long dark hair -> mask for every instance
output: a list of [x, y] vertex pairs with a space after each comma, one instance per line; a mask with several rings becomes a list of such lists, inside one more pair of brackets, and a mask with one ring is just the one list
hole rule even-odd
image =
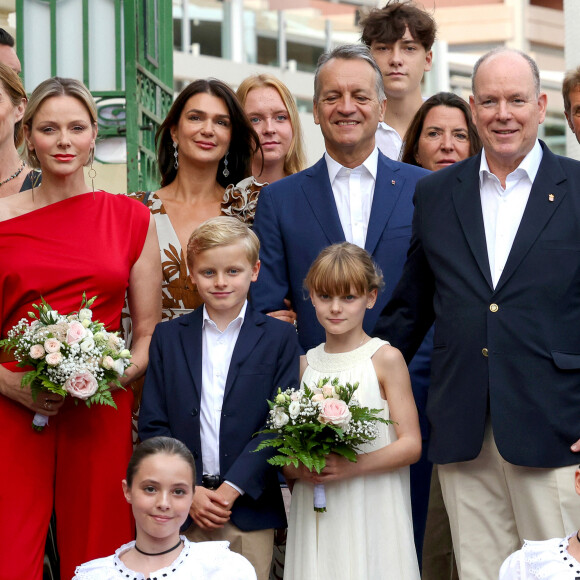
[[223, 177], [224, 159], [220, 160], [217, 172], [216, 179], [221, 186], [225, 188], [232, 183], [236, 184], [241, 180], [251, 175], [251, 168], [252, 158], [256, 151], [260, 150], [259, 138], [249, 121], [235, 94], [228, 85], [218, 79], [211, 78], [196, 80], [185, 87], [178, 96], [172, 106], [166, 118], [158, 129], [155, 139], [156, 143], [158, 165], [161, 176], [161, 186], [163, 187], [173, 182], [177, 175], [177, 171], [174, 166], [174, 150], [171, 129], [178, 124], [183, 110], [188, 100], [193, 96], [200, 93], [206, 93], [223, 100], [228, 110], [231, 122], [231, 139], [228, 154], [228, 167], [229, 173], [228, 177]]
[[469, 144], [470, 145], [469, 156], [473, 156], [481, 150], [482, 146], [477, 130], [473, 121], [470, 108], [467, 102], [456, 94], [448, 92], [440, 92], [430, 97], [424, 102], [415, 115], [404, 137], [404, 146], [401, 160], [406, 163], [417, 166], [416, 156], [418, 151], [418, 143], [422, 132], [425, 119], [429, 111], [433, 108], [439, 106], [454, 108], [461, 110], [464, 116], [468, 130]]

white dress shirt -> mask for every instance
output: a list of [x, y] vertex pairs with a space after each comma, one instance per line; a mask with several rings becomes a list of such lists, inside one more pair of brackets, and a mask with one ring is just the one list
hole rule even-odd
[[502, 274], [510, 252], [526, 206], [532, 186], [541, 162], [543, 153], [538, 140], [535, 145], [514, 171], [507, 176], [505, 190], [501, 185], [500, 180], [490, 172], [484, 149], [482, 153], [479, 174], [481, 202], [491, 276], [494, 289]]
[[219, 439], [222, 408], [226, 382], [233, 351], [243, 323], [247, 306], [246, 301], [239, 314], [222, 333], [208, 315], [205, 304], [203, 308], [202, 341], [202, 384], [200, 410], [200, 430], [203, 474], [220, 475], [220, 443]]
[[377, 172], [378, 158], [378, 150], [376, 146], [373, 151], [361, 165], [353, 169], [344, 167], [325, 153], [325, 157], [330, 181], [339, 217], [346, 240], [364, 249], [374, 193]]
[[387, 124], [383, 121], [380, 121], [375, 134], [375, 141], [377, 146], [382, 153], [391, 159], [396, 161], [400, 160], [403, 147], [403, 139], [395, 129]]

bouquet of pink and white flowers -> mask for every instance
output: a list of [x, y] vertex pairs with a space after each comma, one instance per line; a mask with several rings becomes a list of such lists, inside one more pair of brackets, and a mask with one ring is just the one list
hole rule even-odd
[[[32, 305], [39, 313], [29, 312], [32, 323], [23, 317], [7, 334], [7, 338], [0, 341], [0, 346], [7, 351], [13, 350], [19, 367], [33, 367], [22, 377], [22, 386], [30, 386], [33, 398], [37, 398], [38, 392], [45, 391], [84, 400], [88, 407], [95, 403], [116, 407], [111, 392], [111, 386], [122, 387], [119, 379], [130, 365], [131, 354], [117, 333], [108, 332], [100, 322], [93, 320], [91, 307], [96, 297], [87, 300], [84, 292], [79, 311], [66, 315], [56, 312], [42, 297], [40, 305]], [[33, 428], [40, 431], [48, 422], [48, 416], [37, 413], [33, 420]]]
[[[278, 454], [268, 459], [268, 463], [281, 467], [292, 464], [296, 467], [301, 463], [311, 470], [313, 469], [320, 473], [326, 465], [326, 456], [334, 452], [353, 462], [357, 461], [357, 450], [363, 444], [375, 440], [378, 435], [376, 421], [391, 425], [392, 421], [379, 417], [382, 410], [359, 406], [355, 393], [360, 383], [340, 385], [337, 379], [323, 378], [312, 389], [305, 384], [298, 390], [287, 389], [283, 392], [280, 388], [274, 402], [268, 401], [270, 408], [267, 424], [268, 428], [260, 433], [276, 434], [276, 437], [262, 441], [255, 451], [274, 446], [278, 450]], [[314, 491], [314, 511], [326, 512], [326, 502], [323, 484], [316, 484]]]

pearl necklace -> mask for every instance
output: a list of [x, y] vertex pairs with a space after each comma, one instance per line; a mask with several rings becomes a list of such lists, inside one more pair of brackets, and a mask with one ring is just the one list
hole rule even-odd
[[0, 187], [19, 176], [20, 174], [23, 170], [25, 166], [26, 165], [24, 161], [22, 161], [20, 166], [16, 172], [14, 173], [9, 177], [2, 181], [0, 181]]

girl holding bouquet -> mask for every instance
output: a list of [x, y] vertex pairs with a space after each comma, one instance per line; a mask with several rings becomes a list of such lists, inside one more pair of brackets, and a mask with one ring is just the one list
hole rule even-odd
[[[381, 339], [368, 337], [362, 327], [365, 310], [373, 306], [382, 283], [382, 276], [365, 250], [347, 242], [331, 246], [322, 251], [311, 267], [305, 281], [319, 321], [326, 330], [326, 342], [307, 352], [302, 365], [302, 383], [314, 388], [322, 378], [338, 379], [340, 384], [360, 383], [355, 395], [359, 405], [383, 410], [381, 416], [394, 422], [390, 425], [378, 423], [379, 437], [372, 443], [361, 446], [355, 463], [335, 454], [327, 456], [326, 466], [319, 475], [303, 466], [283, 468], [287, 479], [294, 480], [284, 580], [359, 580], [363, 578], [380, 578], [398, 580], [419, 580], [419, 573], [413, 538], [409, 485], [409, 465], [419, 459], [421, 452], [421, 435], [407, 367], [400, 352]], [[313, 510], [314, 484], [324, 484], [327, 510], [324, 514]]]
[[[160, 263], [154, 223], [147, 209], [136, 201], [86, 187], [84, 169], [90, 165], [89, 176], [94, 176], [92, 165], [97, 134], [96, 107], [89, 90], [79, 81], [55, 77], [40, 84], [32, 94], [23, 119], [28, 166], [42, 170], [42, 185], [0, 200], [0, 339], [32, 309], [31, 304], [40, 302], [40, 297], [63, 314], [78, 310], [83, 294], [98, 297], [93, 306], [94, 317], [112, 331], [118, 330], [126, 290], [130, 300], [134, 333], [131, 365], [122, 379], [123, 385], [143, 374], [147, 365], [149, 341], [160, 312]], [[4, 577], [14, 580], [40, 580], [42, 573], [46, 534], [54, 505], [62, 579], [71, 578], [76, 563], [106, 554], [133, 537], [133, 522], [129, 508], [118, 493], [118, 485], [131, 454], [131, 389], [113, 393], [117, 408], [96, 405], [91, 408], [43, 391], [33, 400], [30, 389], [21, 387], [23, 371], [8, 353], [2, 353], [0, 368], [0, 420], [3, 438], [0, 455], [5, 480], [4, 492], [0, 493], [0, 554]], [[35, 411], [51, 417], [49, 424], [40, 434], [30, 427]], [[19, 495], [4, 493], [17, 484]]]

